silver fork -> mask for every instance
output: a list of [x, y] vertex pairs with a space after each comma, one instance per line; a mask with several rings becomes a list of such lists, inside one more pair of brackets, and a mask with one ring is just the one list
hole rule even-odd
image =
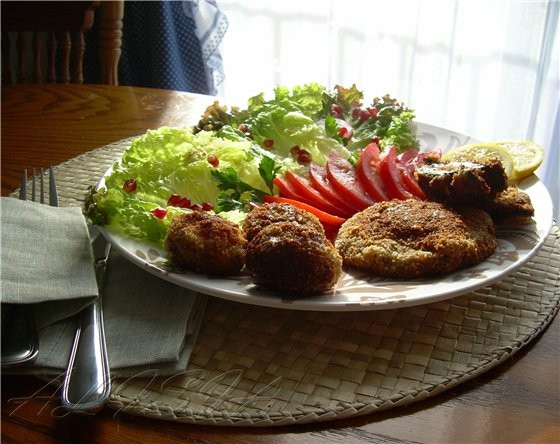
[[[36, 359], [39, 349], [39, 344], [36, 326], [33, 313], [33, 306], [28, 304], [3, 304], [2, 309], [2, 343], [1, 359], [2, 367], [11, 367], [18, 366], [32, 362]], [[27, 170], [24, 170], [22, 174], [19, 198], [22, 200], [27, 200]], [[58, 204], [57, 194], [52, 192], [52, 186], [54, 182], [52, 167], [49, 172], [49, 177], [51, 186], [49, 194], [50, 205], [57, 206]], [[39, 179], [40, 185], [39, 196], [39, 200], [43, 205], [45, 202], [44, 170], [41, 167]], [[35, 202], [37, 199], [36, 169], [33, 169], [31, 200]]]

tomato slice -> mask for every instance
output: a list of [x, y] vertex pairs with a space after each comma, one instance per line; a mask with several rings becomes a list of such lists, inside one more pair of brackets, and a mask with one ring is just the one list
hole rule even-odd
[[335, 150], [330, 151], [326, 165], [327, 178], [335, 189], [353, 206], [362, 210], [374, 204], [376, 201], [369, 196], [359, 179], [355, 168]]
[[[280, 196], [286, 198], [304, 203], [322, 210], [329, 214], [337, 210], [333, 205], [317, 206], [317, 200], [312, 199], [304, 194], [300, 193], [299, 189], [294, 186], [294, 183], [289, 180], [285, 177], [278, 177], [278, 176], [274, 178], [273, 183], [278, 187]], [[344, 216], [342, 215], [337, 212], [337, 216]]]
[[297, 200], [284, 197], [277, 196], [265, 195], [263, 198], [264, 202], [271, 203], [283, 203], [290, 204], [294, 206], [307, 211], [315, 215], [322, 223], [327, 224], [331, 226], [338, 227], [344, 223], [346, 219], [330, 214], [319, 209], [313, 206], [303, 202]]
[[297, 200], [304, 200], [304, 197], [299, 194], [292, 184], [287, 181], [286, 178], [282, 178], [277, 175], [273, 180], [274, 185], [278, 186], [279, 192], [282, 196]]
[[348, 201], [346, 201], [343, 195], [336, 190], [328, 180], [326, 168], [320, 165], [311, 162], [309, 169], [310, 184], [323, 195], [326, 199], [339, 208], [347, 213], [352, 214], [357, 213], [360, 209], [351, 205]]
[[354, 213], [346, 212], [327, 200], [320, 192], [313, 187], [307, 179], [296, 174], [291, 171], [287, 171], [285, 175], [286, 179], [296, 192], [304, 198], [304, 201], [317, 208], [332, 214], [343, 217], [349, 217]]
[[379, 167], [379, 171], [384, 182], [388, 193], [392, 198], [403, 200], [414, 198], [411, 192], [408, 191], [404, 182], [401, 171], [397, 165], [397, 156], [396, 147], [393, 146], [384, 152], [380, 159]]
[[400, 173], [406, 189], [412, 194], [422, 200], [426, 199], [425, 193], [419, 185], [414, 173], [416, 167], [414, 162], [418, 155], [418, 151], [413, 149], [403, 152], [401, 155], [397, 156], [397, 167]]
[[419, 152], [417, 149], [408, 149], [402, 153], [397, 156], [400, 163], [408, 169], [412, 175], [417, 167], [416, 162], [418, 158]]
[[357, 168], [357, 172], [359, 179], [364, 187], [371, 196], [378, 201], [386, 201], [391, 199], [386, 189], [385, 184], [380, 174], [379, 168], [380, 160], [380, 150], [376, 142], [372, 142], [363, 149], [358, 159]]

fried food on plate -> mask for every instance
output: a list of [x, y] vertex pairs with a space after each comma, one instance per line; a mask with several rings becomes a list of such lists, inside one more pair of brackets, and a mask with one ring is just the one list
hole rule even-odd
[[534, 214], [534, 208], [528, 195], [514, 186], [508, 186], [507, 178], [503, 169], [498, 161], [490, 161], [486, 163], [477, 163], [468, 161], [442, 162], [428, 163], [419, 167], [416, 172], [418, 182], [428, 199], [457, 207], [466, 205], [478, 207], [488, 212], [496, 224], [510, 223], [521, 224], [529, 224]]
[[508, 179], [513, 179], [514, 167], [514, 161], [510, 152], [504, 147], [496, 143], [481, 142], [461, 146], [453, 149], [443, 154], [440, 161], [447, 162], [457, 162], [468, 161], [483, 164], [493, 160], [499, 161], [503, 168]]
[[342, 259], [337, 251], [325, 235], [312, 226], [283, 221], [270, 224], [258, 232], [248, 244], [246, 260], [246, 268], [253, 276], [256, 284], [269, 289], [283, 292], [292, 295], [305, 295], [321, 293], [332, 288], [338, 280], [342, 271]]
[[437, 202], [412, 200], [379, 202], [355, 215], [342, 225], [335, 244], [341, 255], [345, 265], [356, 267], [380, 276], [402, 278], [416, 278], [441, 275], [466, 267], [477, 264], [492, 254], [497, 245], [494, 222], [484, 210], [471, 207], [452, 210]]
[[495, 197], [500, 192], [506, 189], [508, 185], [508, 179], [500, 160], [490, 160], [483, 163], [468, 161], [432, 162], [418, 167], [415, 173], [418, 183], [429, 200], [456, 205], [477, 205]]
[[332, 243], [327, 239], [322, 225], [316, 216], [307, 211], [286, 203], [267, 203], [253, 209], [248, 215], [243, 226], [248, 241], [246, 261], [246, 268], [253, 276], [256, 284], [272, 290], [276, 290], [293, 295], [314, 294], [326, 291], [333, 287], [342, 273], [342, 259]]
[[243, 224], [243, 228], [246, 238], [250, 242], [255, 235], [265, 227], [274, 223], [281, 222], [290, 222], [305, 226], [317, 230], [322, 233], [324, 231], [322, 225], [317, 217], [309, 212], [298, 208], [292, 205], [283, 203], [266, 203], [252, 209], [246, 218]]
[[480, 207], [489, 213], [496, 224], [511, 224], [522, 225], [531, 223], [534, 215], [534, 208], [528, 194], [518, 189], [517, 187], [512, 186], [500, 193], [493, 199], [483, 203]]
[[236, 224], [226, 220], [221, 217], [202, 211], [191, 211], [193, 212], [178, 215], [173, 218], [164, 241], [164, 247], [169, 253], [171, 262], [175, 265], [184, 269], [212, 275], [229, 275], [239, 273], [243, 267], [245, 259], [247, 241], [241, 228]]

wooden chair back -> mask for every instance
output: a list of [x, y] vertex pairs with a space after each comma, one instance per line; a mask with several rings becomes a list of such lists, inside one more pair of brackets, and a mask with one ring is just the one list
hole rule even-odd
[[84, 83], [83, 62], [86, 48], [83, 34], [93, 27], [94, 20], [100, 20], [99, 27], [98, 52], [101, 68], [101, 84], [118, 85], [118, 64], [121, 52], [122, 24], [125, 1], [1, 1], [2, 24], [2, 83]]

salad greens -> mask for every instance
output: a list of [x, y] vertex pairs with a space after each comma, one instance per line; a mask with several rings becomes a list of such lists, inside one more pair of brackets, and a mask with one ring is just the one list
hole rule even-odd
[[[255, 146], [248, 140], [232, 141], [216, 137], [212, 132], [202, 132], [195, 135], [190, 129], [177, 129], [163, 127], [156, 130], [151, 130], [141, 137], [133, 140], [131, 146], [125, 152], [120, 161], [114, 164], [111, 173], [106, 177], [103, 185], [97, 190], [92, 191], [86, 203], [86, 212], [93, 222], [99, 224], [110, 224], [132, 236], [161, 243], [173, 215], [190, 209], [170, 205], [169, 200], [172, 195], [186, 197], [194, 204], [209, 204], [217, 211], [228, 211], [225, 216], [237, 222], [243, 216], [243, 205], [267, 193], [272, 193], [270, 176], [278, 171], [279, 167], [269, 154]], [[238, 199], [239, 205], [220, 208], [220, 199], [224, 200], [231, 193], [230, 188], [215, 178], [217, 173], [225, 175], [232, 171], [235, 175], [235, 182], [243, 183], [245, 188], [231, 199]], [[154, 217], [153, 211], [156, 207], [166, 211], [163, 218]], [[215, 168], [208, 160], [210, 153], [220, 161]], [[129, 189], [125, 184], [132, 179], [135, 189]]]
[[240, 209], [248, 210], [251, 202], [261, 202], [265, 194], [274, 194], [273, 184], [273, 180], [281, 167], [276, 165], [275, 161], [271, 157], [263, 156], [259, 162], [258, 171], [268, 189], [267, 193], [241, 180], [235, 169], [231, 166], [223, 171], [216, 169], [211, 171], [212, 176], [217, 180], [218, 190], [224, 191], [218, 195], [216, 210], [218, 213], [232, 211]]
[[368, 112], [372, 117], [364, 121], [359, 117], [354, 117], [352, 123], [354, 130], [353, 139], [349, 142], [353, 149], [363, 148], [373, 139], [379, 139], [379, 144], [381, 149], [385, 149], [392, 146], [396, 146], [398, 152], [402, 152], [408, 149], [414, 148], [418, 148], [418, 142], [411, 128], [412, 121], [415, 117], [413, 111], [405, 107], [404, 105], [388, 95], [373, 100], [373, 107], [369, 108]]
[[[215, 102], [205, 110], [194, 131], [216, 131], [218, 135], [230, 138], [249, 137], [261, 146], [267, 141], [274, 142], [270, 148], [280, 155], [288, 156], [290, 149], [296, 145], [312, 154], [314, 162], [321, 164], [325, 162], [324, 146], [343, 145], [347, 152], [363, 148], [374, 139], [379, 139], [379, 145], [383, 148], [394, 145], [399, 152], [418, 147], [411, 123], [415, 117], [413, 111], [388, 95], [374, 99], [370, 105], [364, 105], [362, 92], [354, 86], [347, 88], [337, 85], [333, 91], [329, 91], [324, 87], [316, 83], [310, 83], [290, 89], [280, 85], [273, 90], [274, 98], [267, 100], [263, 92], [249, 99], [247, 108], [242, 110], [237, 107], [228, 108]], [[348, 137], [341, 136], [340, 128], [347, 129]], [[346, 151], [339, 146], [341, 153]]]
[[99, 188], [91, 191], [86, 203], [86, 213], [96, 224], [108, 224], [134, 237], [162, 244], [169, 224], [174, 215], [195, 208], [184, 203], [206, 207], [228, 219], [241, 223], [252, 202], [261, 202], [264, 194], [275, 194], [272, 179], [288, 170], [301, 174], [306, 173], [310, 160], [323, 166], [330, 151], [334, 149], [350, 159], [374, 139], [383, 148], [395, 145], [399, 151], [417, 147], [418, 143], [412, 129], [413, 111], [388, 95], [374, 99], [370, 105], [363, 105], [363, 95], [354, 85], [349, 88], [338, 86], [331, 92], [315, 82], [291, 88], [280, 86], [275, 88], [271, 100], [261, 93], [248, 100], [247, 108], [227, 107], [215, 102], [207, 108], [195, 127], [180, 129], [165, 127], [150, 131], [134, 140]]

